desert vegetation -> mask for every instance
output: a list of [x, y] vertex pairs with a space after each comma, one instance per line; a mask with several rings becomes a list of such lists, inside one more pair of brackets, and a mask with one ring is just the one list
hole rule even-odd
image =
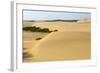
[[54, 32], [55, 32], [59, 31], [55, 29]]
[[49, 33], [53, 31], [51, 31], [47, 28], [42, 28], [34, 26], [32, 27], [24, 27], [23, 30], [25, 31], [38, 32], [42, 32]]
[[36, 32], [41, 32], [46, 33], [55, 32], [59, 31], [56, 29], [52, 31], [48, 29], [50, 28], [42, 28], [34, 26], [32, 27], [23, 27], [24, 32], [25, 31]]
[[23, 52], [23, 58], [31, 58], [32, 56], [33, 55], [27, 52]]
[[36, 38], [36, 40], [39, 40], [43, 38], [41, 38]]
[[28, 52], [27, 48], [23, 48], [23, 61], [29, 60], [32, 59], [33, 55], [32, 54]]

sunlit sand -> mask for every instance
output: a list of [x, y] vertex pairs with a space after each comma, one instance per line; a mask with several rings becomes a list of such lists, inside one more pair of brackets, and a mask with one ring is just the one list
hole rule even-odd
[[[47, 61], [64, 60], [77, 60], [90, 59], [91, 57], [91, 42], [90, 44], [91, 37], [90, 39], [91, 34], [90, 30], [91, 25], [90, 21], [81, 21], [79, 22], [31, 22], [26, 23], [25, 27], [26, 26], [28, 26], [28, 24], [30, 24], [29, 26], [34, 27], [32, 26], [34, 26], [42, 28], [47, 28], [51, 30], [52, 31], [57, 30], [57, 32], [45, 33], [35, 32], [23, 31], [23, 47], [27, 49], [23, 50], [26, 51], [32, 55], [28, 61], [28, 59], [24, 59], [25, 62], [32, 62], [43, 61]], [[35, 40], [38, 38], [43, 38], [39, 40]]]

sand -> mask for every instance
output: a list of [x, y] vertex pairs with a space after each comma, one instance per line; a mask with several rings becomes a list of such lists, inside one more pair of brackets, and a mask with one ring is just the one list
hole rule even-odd
[[[41, 37], [42, 38], [46, 36], [48, 34], [46, 33], [41, 33], [33, 32], [35, 33], [31, 32], [24, 31], [23, 34], [23, 48], [27, 48], [23, 50], [23, 52], [27, 52], [27, 54], [35, 54], [33, 50], [34, 46], [38, 43], [38, 39], [37, 41], [36, 38]], [[29, 60], [26, 58], [23, 60], [26, 61], [27, 60], [30, 61], [30, 58]], [[32, 56], [31, 58], [33, 58]]]
[[39, 42], [36, 46], [35, 49], [37, 49], [37, 54], [35, 54], [35, 60], [39, 61], [43, 61], [47, 60], [45, 61], [54, 60], [75, 60], [86, 59], [90, 59], [90, 50], [91, 52], [90, 45], [90, 32], [56, 32], [58, 33], [54, 32], [50, 34], [40, 41]]
[[[49, 28], [51, 30], [56, 30], [54, 29], [58, 30], [57, 32], [45, 33], [32, 32], [28, 32], [24, 31], [23, 37], [24, 39], [23, 44], [26, 49], [27, 47], [28, 53], [32, 53], [32, 57], [31, 62], [43, 61], [47, 61], [64, 60], [77, 60], [90, 59], [91, 57], [91, 45], [90, 41], [91, 43], [91, 37], [90, 39], [91, 34], [90, 27], [91, 27], [90, 22], [85, 22], [85, 21], [83, 22], [31, 22], [31, 25], [29, 26], [34, 26], [44, 28]], [[43, 37], [42, 38], [41, 40], [37, 40], [35, 39], [39, 37]], [[25, 26], [27, 26], [26, 24]], [[28, 62], [30, 62], [29, 60]]]
[[90, 25], [91, 27], [90, 22], [35, 22], [35, 24], [34, 22], [32, 26], [35, 26], [43, 28], [49, 28], [51, 30], [55, 30], [55, 29], [59, 31], [90, 31]]

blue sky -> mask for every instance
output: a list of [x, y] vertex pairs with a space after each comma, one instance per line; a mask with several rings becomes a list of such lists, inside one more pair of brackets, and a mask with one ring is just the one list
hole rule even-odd
[[75, 20], [86, 19], [90, 19], [91, 18], [91, 14], [90, 13], [86, 13], [80, 12], [82, 13], [76, 12], [78, 13], [74, 12], [60, 12], [46, 11], [33, 11], [29, 10], [31, 11], [27, 10], [24, 10], [23, 13], [23, 20], [54, 20], [58, 19], [67, 20]]

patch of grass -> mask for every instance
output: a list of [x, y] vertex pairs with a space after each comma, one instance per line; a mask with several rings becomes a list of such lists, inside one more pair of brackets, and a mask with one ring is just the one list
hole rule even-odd
[[36, 40], [41, 40], [43, 38], [36, 38]]
[[[32, 54], [27, 51], [23, 51], [23, 58], [31, 58], [32, 56]], [[23, 48], [23, 50], [26, 50], [28, 48]]]
[[47, 28], [42, 28], [34, 26], [32, 27], [23, 27], [23, 30], [26, 31], [37, 32], [41, 32], [50, 33], [51, 31]]
[[54, 30], [54, 32], [57, 32], [59, 30]]
[[23, 58], [31, 58], [32, 56], [33, 55], [27, 52], [23, 52]]
[[23, 48], [23, 50], [26, 50], [26, 48]]

